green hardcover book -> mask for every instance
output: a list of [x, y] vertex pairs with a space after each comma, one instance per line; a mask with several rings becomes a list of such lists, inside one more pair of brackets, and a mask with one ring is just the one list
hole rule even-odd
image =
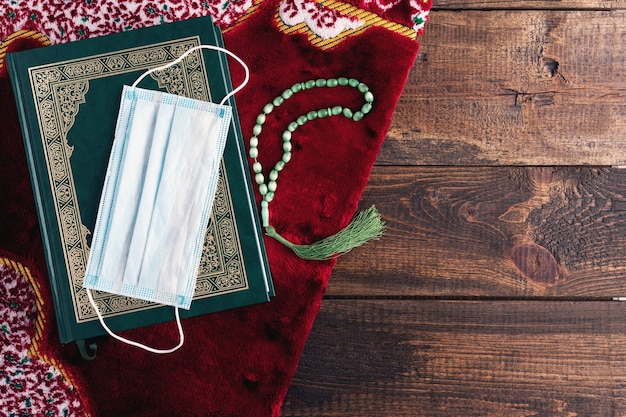
[[[172, 61], [191, 47], [202, 44], [223, 45], [221, 33], [209, 17], [205, 17], [10, 54], [5, 58], [16, 99], [45, 250], [61, 343], [76, 341], [83, 347], [86, 339], [104, 334], [82, 284], [115, 127], [123, 84], [130, 85], [146, 70]], [[206, 237], [191, 309], [180, 313], [183, 318], [268, 301], [274, 293], [257, 213], [241, 130], [234, 101], [232, 97], [229, 104], [233, 106], [233, 119], [220, 169], [220, 177]], [[198, 49], [179, 64], [152, 74], [141, 82], [141, 88], [155, 89], [203, 100], [219, 102], [232, 88], [225, 54]], [[174, 319], [172, 308], [131, 298], [98, 292], [95, 297], [108, 324], [115, 332]]]

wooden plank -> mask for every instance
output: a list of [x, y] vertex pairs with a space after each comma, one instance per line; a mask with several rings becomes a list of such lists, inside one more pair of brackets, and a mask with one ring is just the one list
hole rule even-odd
[[454, 416], [617, 416], [626, 414], [626, 305], [618, 302], [464, 302], [410, 300], [324, 300], [283, 407], [282, 417], [310, 416], [341, 417], [369, 416], [419, 417]]
[[550, 0], [546, 1], [528, 0], [466, 0], [462, 1], [456, 0], [435, 0], [433, 4], [433, 10], [459, 10], [482, 9], [490, 10], [507, 9], [514, 10], [518, 9], [533, 10], [606, 10], [626, 9], [626, 0]]
[[563, 11], [434, 11], [421, 42], [421, 51], [400, 100], [378, 162], [389, 165], [626, 165], [626, 148], [623, 144], [626, 133], [626, 50], [620, 46], [626, 44], [626, 11], [597, 12]]
[[609, 298], [626, 294], [626, 169], [559, 167], [380, 167], [375, 167], [362, 199], [362, 207], [376, 204], [387, 224], [387, 231], [381, 240], [368, 243], [339, 258], [330, 281], [328, 293], [334, 296], [511, 297], [576, 297]]

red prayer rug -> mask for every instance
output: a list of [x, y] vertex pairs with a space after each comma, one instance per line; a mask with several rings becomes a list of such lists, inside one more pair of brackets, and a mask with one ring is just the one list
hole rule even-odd
[[[269, 303], [183, 320], [188, 341], [182, 349], [168, 356], [150, 354], [107, 338], [100, 338], [97, 359], [90, 362], [81, 359], [74, 345], [61, 345], [58, 340], [42, 245], [15, 106], [6, 72], [0, 68], [0, 253], [0, 334], [0, 414], [11, 416], [278, 416], [301, 353], [320, 306], [335, 261], [305, 261], [271, 238], [265, 240], [277, 296]], [[432, 0], [212, 0], [124, 1], [102, 0], [21, 2], [2, 0], [0, 21], [0, 61], [7, 52], [96, 36], [210, 14], [223, 30], [226, 46], [242, 58], [252, 69], [250, 84], [236, 96], [244, 136], [250, 137], [258, 115], [266, 103], [297, 82], [343, 77], [354, 78], [368, 85], [375, 98], [371, 112], [359, 124], [331, 116], [300, 127], [293, 139], [292, 161], [281, 174], [280, 185], [271, 206], [273, 227], [292, 242], [309, 243], [336, 233], [350, 222], [388, 129], [391, 116], [418, 51], [418, 44]], [[290, 100], [291, 108], [276, 109], [264, 126], [258, 161], [270, 167], [282, 157], [281, 135], [285, 125], [307, 111], [335, 105], [339, 99], [331, 89], [314, 89]], [[175, 327], [168, 323], [125, 332], [124, 336], [155, 346], [169, 346], [178, 339]], [[243, 76], [236, 66], [231, 67], [233, 82]], [[355, 94], [354, 103], [360, 103], [361, 95]]]

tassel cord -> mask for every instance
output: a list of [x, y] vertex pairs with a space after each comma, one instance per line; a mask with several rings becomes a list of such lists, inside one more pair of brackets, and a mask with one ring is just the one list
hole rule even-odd
[[374, 205], [368, 209], [360, 212], [356, 215], [349, 225], [335, 234], [316, 242], [306, 245], [299, 245], [291, 242], [280, 234], [270, 224], [266, 228], [266, 234], [275, 239], [292, 250], [295, 254], [304, 259], [311, 260], [328, 260], [350, 251], [354, 248], [374, 239], [379, 239], [385, 231], [385, 224], [382, 220], [380, 214]]

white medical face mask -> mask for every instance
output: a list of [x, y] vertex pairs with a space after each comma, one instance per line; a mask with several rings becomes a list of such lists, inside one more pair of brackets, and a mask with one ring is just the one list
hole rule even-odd
[[[164, 66], [147, 71], [131, 86], [124, 86], [114, 139], [99, 208], [83, 285], [103, 327], [114, 338], [156, 353], [171, 353], [183, 345], [184, 339], [178, 308], [189, 309], [192, 301], [200, 258], [217, 185], [219, 165], [223, 154], [232, 115], [232, 108], [224, 104], [228, 98], [244, 87], [249, 78], [248, 69], [240, 59], [225, 49], [210, 45], [202, 45], [190, 49], [176, 60]], [[244, 82], [217, 104], [135, 87], [149, 73], [174, 65], [196, 49], [213, 49], [229, 54], [245, 67], [246, 75]], [[173, 306], [180, 335], [179, 346], [166, 350], [154, 349], [113, 334], [106, 325], [89, 290], [98, 290]]]

